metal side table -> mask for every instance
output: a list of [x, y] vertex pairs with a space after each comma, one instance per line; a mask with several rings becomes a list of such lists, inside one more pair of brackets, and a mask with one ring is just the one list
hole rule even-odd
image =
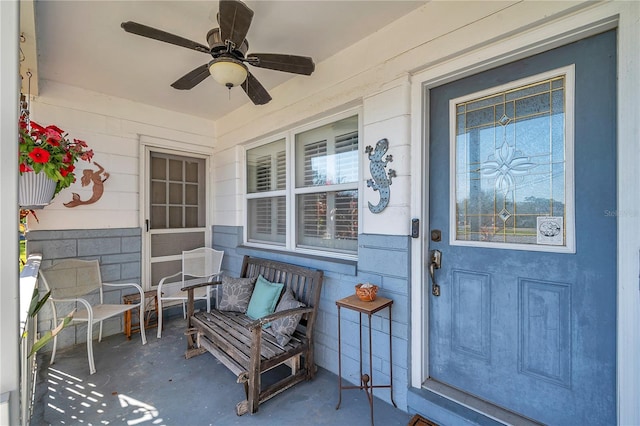
[[[377, 297], [373, 302], [363, 302], [355, 295], [353, 295], [336, 301], [338, 316], [338, 362], [339, 399], [336, 409], [340, 409], [343, 389], [361, 389], [365, 390], [370, 406], [370, 410], [371, 424], [374, 425], [373, 396], [373, 388], [389, 388], [393, 406], [398, 408], [393, 398], [393, 385], [392, 338], [391, 327], [392, 323], [391, 316], [391, 308], [393, 300], [381, 297]], [[351, 309], [359, 313], [359, 342], [360, 354], [359, 358], [360, 366], [360, 386], [342, 386], [341, 338], [341, 308]], [[386, 308], [389, 308], [389, 358], [390, 370], [389, 374], [390, 382], [388, 385], [373, 385], [373, 378], [372, 355], [372, 337], [371, 318], [373, 314]], [[363, 373], [362, 352], [362, 314], [368, 315], [369, 337], [369, 374]]]

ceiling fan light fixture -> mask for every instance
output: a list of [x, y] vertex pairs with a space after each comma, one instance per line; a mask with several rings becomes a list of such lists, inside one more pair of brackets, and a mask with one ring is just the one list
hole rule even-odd
[[209, 71], [214, 80], [220, 84], [229, 88], [237, 86], [241, 84], [246, 80], [248, 73], [246, 67], [243, 63], [232, 58], [224, 58], [211, 62], [209, 65]]

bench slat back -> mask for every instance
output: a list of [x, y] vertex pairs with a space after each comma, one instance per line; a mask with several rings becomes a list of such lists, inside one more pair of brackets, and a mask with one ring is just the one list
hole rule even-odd
[[320, 295], [323, 276], [323, 272], [295, 265], [253, 257], [245, 256], [243, 262], [240, 276], [246, 278], [261, 275], [268, 281], [282, 283], [292, 290], [298, 300], [308, 306], [317, 308], [320, 299]]

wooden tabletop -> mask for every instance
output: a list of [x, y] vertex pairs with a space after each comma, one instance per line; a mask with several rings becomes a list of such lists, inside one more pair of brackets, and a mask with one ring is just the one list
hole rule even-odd
[[350, 309], [363, 313], [372, 314], [391, 305], [393, 302], [393, 300], [382, 297], [376, 297], [375, 301], [367, 302], [361, 301], [356, 295], [352, 295], [345, 298], [336, 301], [336, 305], [340, 307], [344, 307]]
[[[124, 303], [130, 303], [135, 302], [140, 300], [140, 293], [136, 292], [137, 293], [134, 293], [123, 296], [123, 299]], [[149, 290], [144, 292], [145, 298], [148, 303], [149, 299], [157, 296], [157, 291], [155, 290]]]

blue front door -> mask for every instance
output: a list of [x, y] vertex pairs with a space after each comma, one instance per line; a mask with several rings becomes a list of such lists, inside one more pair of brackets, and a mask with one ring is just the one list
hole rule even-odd
[[429, 251], [438, 250], [441, 254], [441, 267], [433, 271], [436, 286], [429, 285], [429, 378], [541, 423], [563, 425], [615, 425], [616, 421], [616, 32], [611, 31], [432, 89], [430, 93], [429, 214]]

